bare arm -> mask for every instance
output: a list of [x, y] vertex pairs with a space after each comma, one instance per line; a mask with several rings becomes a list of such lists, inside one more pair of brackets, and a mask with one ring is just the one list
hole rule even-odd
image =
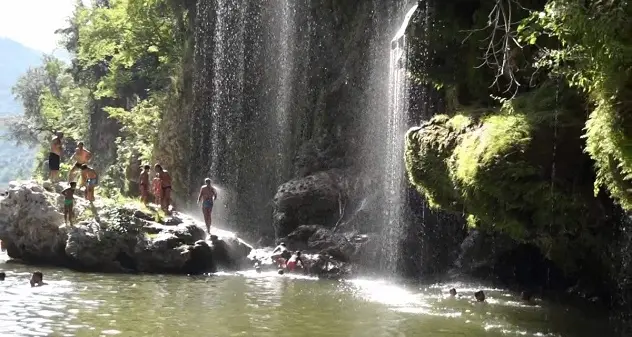
[[199, 197], [198, 195], [197, 203], [200, 203], [202, 198], [202, 196], [203, 186], [200, 190]]
[[218, 195], [217, 190], [214, 188], [212, 188], [213, 196], [213, 200], [215, 201], [217, 199]]

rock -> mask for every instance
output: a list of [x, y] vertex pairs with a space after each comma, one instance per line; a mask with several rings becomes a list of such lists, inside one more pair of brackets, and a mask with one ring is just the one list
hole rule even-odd
[[277, 238], [284, 237], [289, 234], [302, 224], [317, 224], [329, 227], [334, 226], [339, 216], [339, 198], [341, 198], [342, 193], [337, 181], [339, 174], [334, 170], [323, 172], [319, 172], [303, 178], [295, 179], [285, 183], [279, 187], [274, 199], [274, 222], [275, 234]]
[[239, 269], [252, 266], [251, 260], [248, 258], [254, 248], [242, 240], [233, 235], [226, 235], [230, 232], [221, 232], [221, 236], [215, 235], [211, 235], [211, 248], [215, 264], [219, 267], [230, 270], [239, 270]]
[[[63, 226], [63, 216], [60, 212], [64, 199], [54, 191], [65, 188], [59, 184], [41, 186], [34, 182], [11, 183], [6, 197], [0, 198], [0, 238], [10, 257], [32, 263], [44, 263], [82, 270], [114, 272], [180, 273], [193, 274], [216, 271], [216, 265], [235, 268], [243, 266], [252, 250], [251, 246], [229, 232], [213, 229], [219, 236], [212, 245], [206, 242], [206, 233], [200, 224], [187, 214], [175, 213], [169, 225], [156, 223], [150, 215], [133, 204], [113, 206], [97, 198], [93, 206], [81, 197], [75, 197], [75, 214], [78, 219], [83, 219], [72, 226]], [[215, 264], [215, 254], [218, 260]]]
[[305, 251], [309, 253], [315, 253], [329, 255], [338, 260], [346, 262], [354, 255], [357, 246], [350, 242], [343, 234], [335, 234], [329, 229], [316, 225], [309, 226], [300, 226], [286, 237], [285, 240], [291, 250], [298, 250]]

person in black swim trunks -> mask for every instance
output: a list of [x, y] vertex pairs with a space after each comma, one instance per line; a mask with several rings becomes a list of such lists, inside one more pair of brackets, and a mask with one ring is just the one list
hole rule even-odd
[[[68, 182], [74, 181], [73, 176], [76, 171], [81, 171], [83, 165], [88, 163], [92, 157], [92, 153], [86, 149], [85, 150], [84, 144], [81, 140], [77, 145], [75, 152], [71, 158], [71, 161], [76, 161], [68, 174]], [[84, 185], [87, 183], [83, 180], [82, 185]]]
[[56, 137], [52, 139], [48, 162], [50, 173], [50, 180], [55, 183], [58, 179], [61, 160], [61, 156], [63, 151], [63, 143], [62, 145], [63, 133], [61, 132], [57, 132]]
[[164, 170], [160, 164], [155, 164], [154, 169], [158, 175], [161, 185], [161, 207], [167, 214], [169, 211], [169, 206], [171, 202], [170, 196], [171, 194], [171, 187], [172, 179], [169, 173], [165, 170]]
[[201, 187], [197, 202], [199, 203], [202, 202], [202, 209], [207, 230], [210, 236], [211, 219], [211, 215], [214, 202], [217, 197], [217, 193], [216, 189], [212, 186], [212, 182], [210, 178], [205, 178], [205, 184]]

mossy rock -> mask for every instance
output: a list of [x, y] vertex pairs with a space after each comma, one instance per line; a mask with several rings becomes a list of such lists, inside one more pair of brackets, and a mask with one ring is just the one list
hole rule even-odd
[[453, 188], [447, 165], [447, 160], [457, 144], [458, 138], [473, 124], [469, 117], [462, 115], [458, 115], [451, 118], [445, 115], [438, 115], [418, 128], [414, 128], [408, 131], [406, 137], [406, 167], [410, 181], [426, 199], [431, 207], [455, 210], [460, 209], [461, 201], [457, 191]]
[[[596, 198], [584, 188], [578, 188], [569, 184], [568, 170], [555, 177], [551, 175], [551, 119], [543, 101], [527, 103], [523, 99], [505, 103], [502, 109], [484, 114], [461, 113], [454, 116], [438, 115], [420, 127], [409, 130], [406, 139], [406, 161], [409, 179], [433, 206], [467, 215], [469, 224], [473, 226], [503, 232], [520, 241], [534, 243], [548, 256], [568, 271], [576, 270], [589, 251], [595, 252], [603, 248], [604, 236], [597, 229], [603, 223], [596, 211]], [[578, 133], [567, 130], [577, 126], [572, 123], [560, 124], [560, 134], [570, 136]], [[568, 143], [560, 142], [559, 153], [569, 152], [561, 145]], [[564, 112], [560, 112], [560, 121], [565, 119]], [[574, 250], [580, 250], [575, 254], [564, 254]], [[530, 112], [529, 108], [543, 110]]]

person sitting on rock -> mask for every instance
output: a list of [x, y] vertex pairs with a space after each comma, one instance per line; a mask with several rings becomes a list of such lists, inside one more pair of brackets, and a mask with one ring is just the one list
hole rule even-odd
[[285, 243], [281, 242], [273, 251], [271, 256], [272, 262], [273, 260], [275, 264], [276, 263], [279, 268], [282, 268], [285, 263], [292, 255], [288, 249], [287, 248]]
[[286, 265], [286, 269], [287, 268], [289, 272], [294, 272], [297, 268], [303, 270], [305, 270], [303, 261], [301, 256], [301, 252], [297, 251], [288, 261]]
[[47, 284], [43, 282], [43, 273], [39, 271], [37, 271], [33, 273], [31, 278], [30, 281], [31, 287], [37, 287], [45, 285], [47, 285]]
[[86, 183], [86, 199], [90, 201], [90, 202], [94, 202], [95, 198], [94, 193], [95, 188], [98, 184], [98, 176], [97, 172], [86, 164], [82, 165], [82, 178]]
[[71, 226], [72, 224], [74, 213], [73, 209], [74, 205], [74, 194], [76, 186], [76, 182], [73, 181], [68, 188], [64, 189], [61, 193], [64, 197], [64, 220], [67, 226], [69, 222]]
[[149, 200], [149, 181], [150, 165], [144, 165], [143, 170], [140, 175], [139, 184], [139, 188], [141, 196], [141, 202], [146, 205], [148, 204]]

